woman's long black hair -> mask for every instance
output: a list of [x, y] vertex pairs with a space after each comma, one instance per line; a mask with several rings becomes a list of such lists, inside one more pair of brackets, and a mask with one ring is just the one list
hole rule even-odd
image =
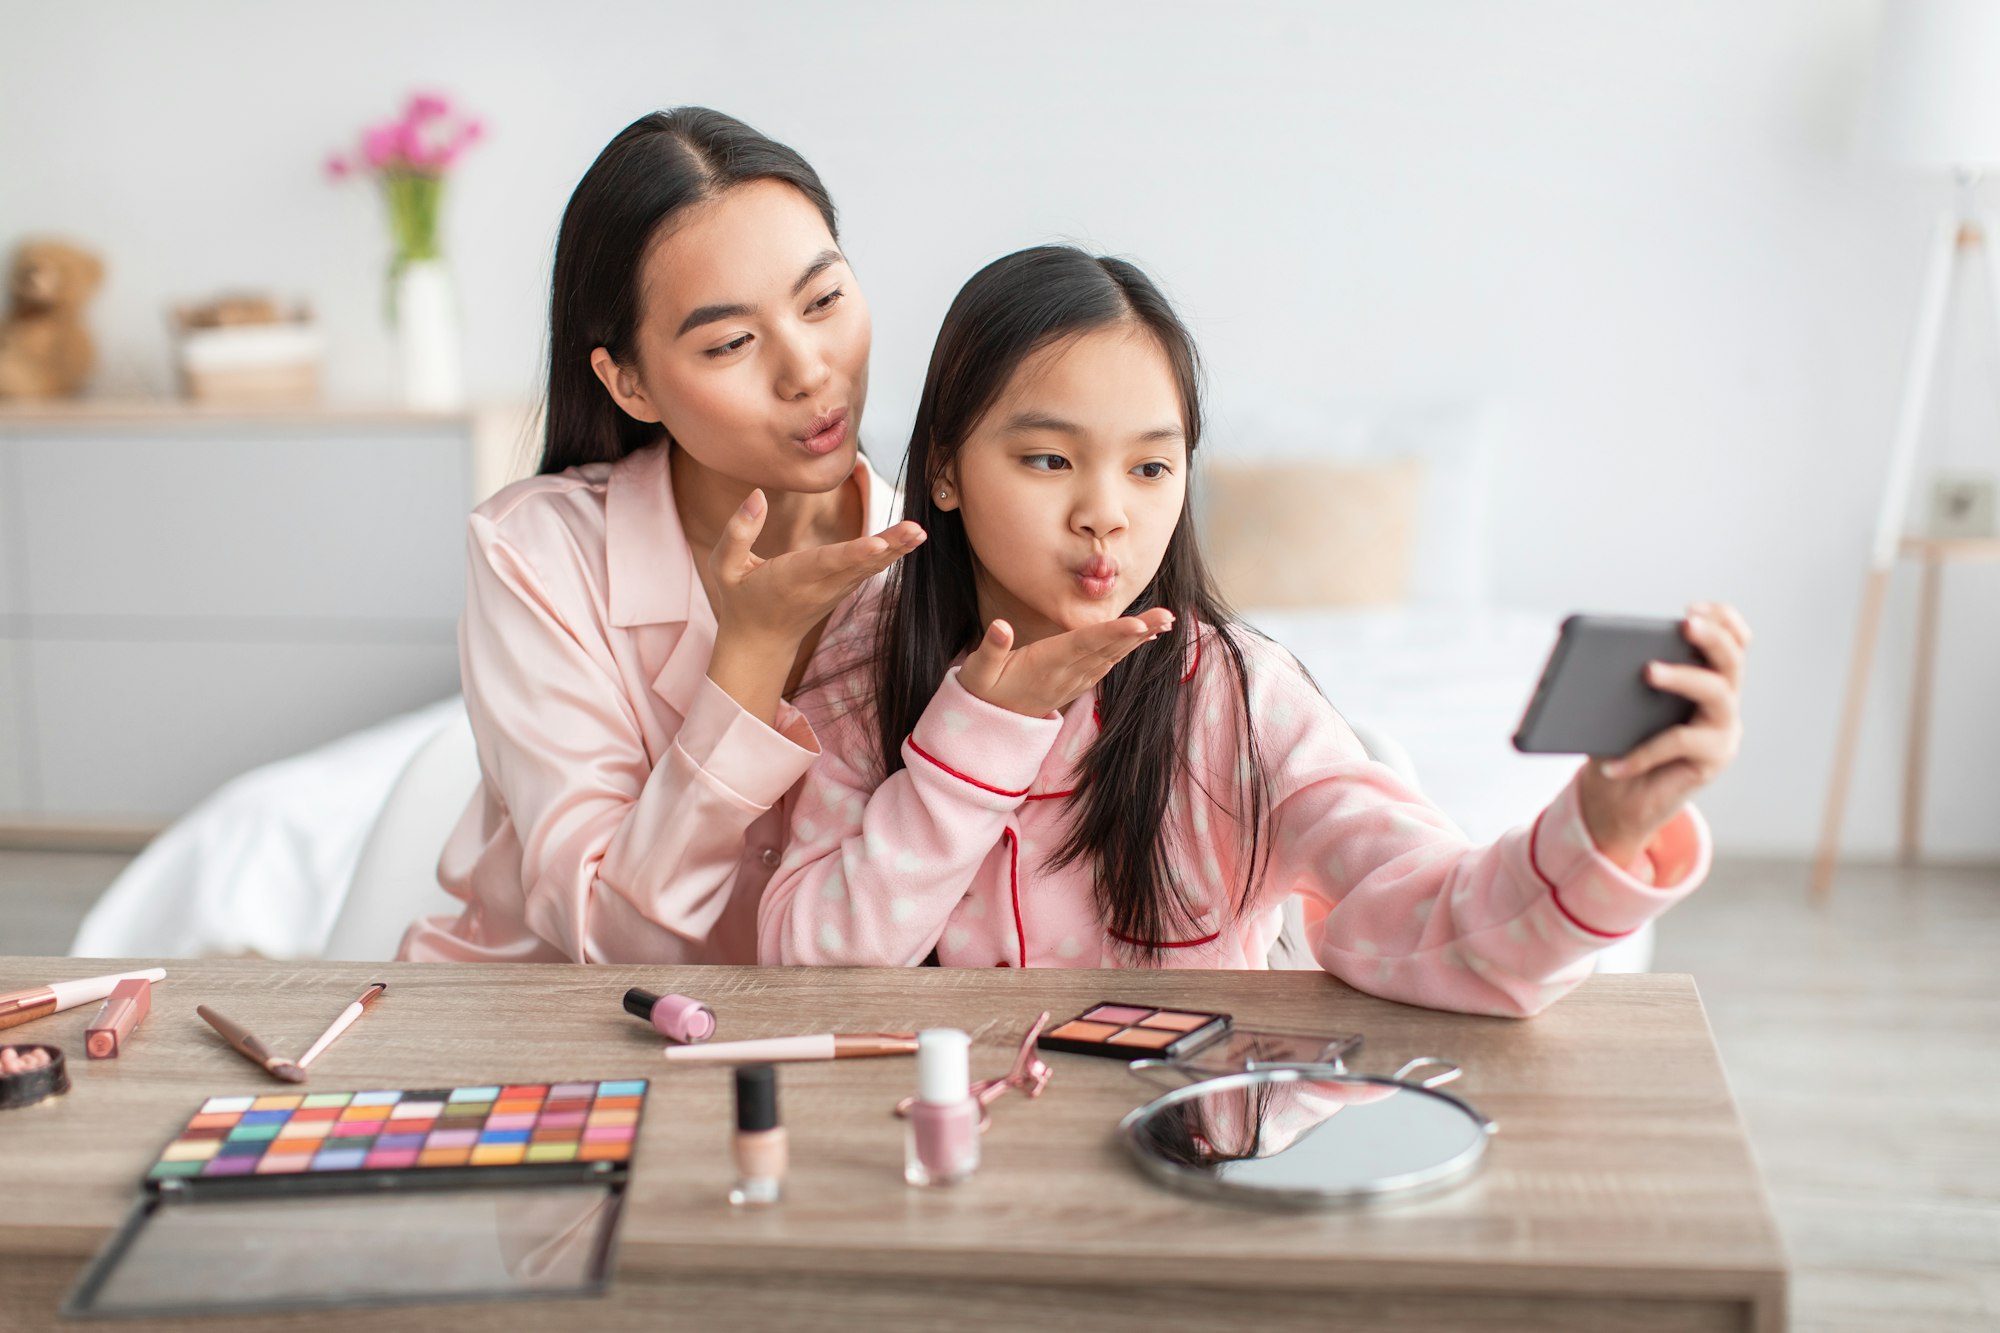
[[[1071, 827], [1051, 864], [1091, 863], [1100, 919], [1143, 962], [1195, 932], [1195, 913], [1222, 885], [1187, 893], [1179, 877], [1202, 860], [1170, 845], [1169, 798], [1187, 781], [1226, 810], [1246, 833], [1244, 879], [1235, 908], [1246, 909], [1255, 888], [1266, 796], [1249, 721], [1248, 675], [1235, 619], [1218, 593], [1197, 544], [1191, 474], [1187, 498], [1157, 574], [1123, 614], [1164, 606], [1176, 615], [1174, 628], [1124, 658], [1098, 686], [1099, 735], [1088, 750], [1070, 803]], [[976, 643], [982, 632], [970, 549], [960, 515], [935, 506], [935, 483], [1026, 359], [1059, 340], [1122, 324], [1143, 329], [1158, 342], [1177, 381], [1190, 464], [1201, 434], [1200, 364], [1192, 338], [1158, 288], [1133, 264], [1064, 246], [1044, 246], [1008, 255], [978, 272], [955, 297], [938, 336], [914, 423], [903, 480], [906, 518], [920, 522], [929, 538], [897, 565], [878, 644], [877, 716], [884, 777], [902, 767], [901, 749], [958, 654]], [[1185, 680], [1195, 634], [1203, 633], [1199, 671], [1228, 670], [1242, 714], [1240, 763], [1210, 763], [1210, 770], [1234, 775], [1238, 792], [1208, 792], [1187, 757], [1187, 742], [1202, 721], [1195, 708], [1200, 689]]]
[[592, 352], [602, 345], [619, 365], [633, 365], [642, 306], [642, 267], [653, 238], [684, 208], [713, 198], [736, 185], [772, 179], [793, 185], [815, 205], [837, 242], [836, 211], [815, 170], [796, 152], [724, 113], [697, 106], [647, 114], [624, 129], [604, 148], [575, 189], [562, 217], [554, 261], [550, 309], [548, 392], [539, 474], [551, 474], [582, 463], [613, 461], [665, 437], [663, 425], [635, 420], [617, 405], [591, 368]]

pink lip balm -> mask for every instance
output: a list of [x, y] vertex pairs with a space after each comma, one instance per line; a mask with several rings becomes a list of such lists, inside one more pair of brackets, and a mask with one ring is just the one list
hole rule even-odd
[[635, 987], [626, 992], [622, 1003], [626, 1011], [649, 1022], [662, 1034], [672, 1040], [684, 1043], [700, 1043], [708, 1040], [717, 1028], [713, 1012], [705, 1005], [691, 997], [675, 994], [658, 995]]

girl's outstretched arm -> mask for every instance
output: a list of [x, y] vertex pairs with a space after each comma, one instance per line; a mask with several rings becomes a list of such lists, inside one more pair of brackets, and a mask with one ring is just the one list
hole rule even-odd
[[1701, 884], [1711, 857], [1706, 827], [1692, 807], [1679, 810], [1626, 866], [1612, 863], [1593, 845], [1573, 782], [1536, 820], [1485, 846], [1473, 846], [1444, 814], [1385, 767], [1370, 760], [1353, 733], [1284, 653], [1260, 643], [1248, 646], [1259, 744], [1272, 777], [1271, 854], [1262, 905], [1269, 907], [1294, 890], [1320, 901], [1314, 949], [1324, 968], [1356, 988], [1395, 1000], [1449, 1010], [1517, 1016], [1537, 1014], [1590, 974], [1595, 952], [1650, 920]]

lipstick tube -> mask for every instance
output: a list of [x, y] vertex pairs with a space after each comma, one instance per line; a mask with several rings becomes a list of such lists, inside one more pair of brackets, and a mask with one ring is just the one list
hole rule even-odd
[[958, 1029], [931, 1029], [918, 1033], [919, 1092], [907, 1120], [905, 1181], [916, 1186], [950, 1185], [968, 1179], [978, 1168], [980, 1157], [979, 1131], [981, 1107], [969, 1090], [969, 1034]]
[[86, 1031], [86, 1054], [93, 1059], [114, 1058], [120, 1054], [124, 1043], [139, 1023], [149, 1014], [151, 982], [143, 977], [135, 977], [119, 982]]

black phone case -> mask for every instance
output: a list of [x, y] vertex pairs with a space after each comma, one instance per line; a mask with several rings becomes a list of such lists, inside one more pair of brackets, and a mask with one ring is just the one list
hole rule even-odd
[[1606, 759], [1623, 755], [1659, 732], [1690, 720], [1696, 711], [1693, 701], [1655, 689], [1644, 680], [1645, 664], [1655, 660], [1706, 665], [1705, 657], [1683, 637], [1680, 621], [1581, 615], [1573, 615], [1563, 620], [1559, 637], [1512, 742], [1523, 753], [1582, 754]]

